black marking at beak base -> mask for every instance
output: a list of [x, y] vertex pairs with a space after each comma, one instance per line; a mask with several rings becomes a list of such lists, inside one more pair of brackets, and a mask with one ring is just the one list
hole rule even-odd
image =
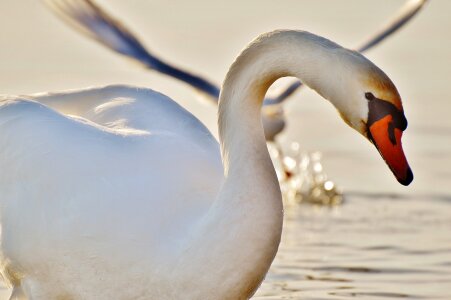
[[[368, 101], [368, 105], [369, 109], [368, 118], [367, 124], [368, 128], [374, 123], [388, 115], [392, 115], [392, 121], [390, 122], [389, 129], [390, 140], [394, 142], [394, 127], [402, 131], [406, 129], [408, 124], [403, 112], [398, 109], [395, 105], [387, 101], [374, 97], [372, 100]], [[392, 144], [396, 145], [396, 141]], [[390, 128], [393, 127], [393, 130]]]
[[389, 122], [388, 127], [388, 131], [390, 142], [393, 144], [391, 145], [396, 145], [397, 143], [395, 135], [395, 127], [393, 122]]

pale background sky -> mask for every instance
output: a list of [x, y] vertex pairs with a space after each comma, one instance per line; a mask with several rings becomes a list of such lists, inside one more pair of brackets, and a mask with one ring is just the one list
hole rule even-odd
[[[415, 19], [399, 32], [367, 55], [391, 77], [402, 95], [409, 126], [404, 138], [404, 146], [416, 178], [409, 188], [400, 187], [373, 147], [350, 129], [338, 117], [332, 106], [307, 89], [295, 95], [286, 107], [289, 120], [287, 131], [282, 137], [282, 141], [299, 140], [303, 149], [310, 150], [318, 149], [324, 152], [324, 164], [330, 176], [346, 190], [369, 190], [374, 191], [425, 194], [451, 194], [451, 90], [450, 85], [451, 67], [451, 0], [432, 0]], [[217, 83], [221, 82], [230, 64], [245, 45], [260, 33], [278, 28], [303, 29], [322, 35], [348, 47], [356, 45], [398, 9], [404, 1], [400, 0], [344, 0], [340, 1], [322, 0], [289, 0], [277, 1], [263, 0], [229, 1], [103, 0], [98, 2], [131, 27], [152, 50], [165, 58], [206, 76]], [[73, 31], [52, 14], [38, 0], [1, 0], [0, 5], [0, 94], [21, 94], [79, 88], [88, 86], [122, 83], [149, 87], [167, 94], [191, 111], [209, 126], [212, 131], [216, 131], [216, 108], [197, 101], [192, 89], [172, 79], [138, 68]]]

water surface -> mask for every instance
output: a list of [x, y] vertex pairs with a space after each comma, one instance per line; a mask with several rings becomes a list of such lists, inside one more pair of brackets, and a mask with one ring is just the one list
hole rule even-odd
[[[403, 299], [451, 300], [451, 198], [427, 196], [415, 198], [409, 197], [398, 197], [373, 194], [349, 193], [343, 205], [331, 208], [308, 205], [299, 205], [287, 207], [285, 211], [285, 221], [282, 240], [279, 251], [266, 279], [253, 299], [303, 299], [307, 300], [362, 299], [398, 300]], [[10, 291], [3, 286], [0, 290], [0, 300], [8, 299]]]
[[307, 205], [295, 206], [287, 208], [282, 242], [277, 256], [266, 279], [254, 299], [304, 299], [308, 300], [357, 298], [364, 299], [451, 299], [451, 197], [425, 197], [412, 198], [365, 194], [348, 195], [346, 203], [339, 207], [330, 208]]

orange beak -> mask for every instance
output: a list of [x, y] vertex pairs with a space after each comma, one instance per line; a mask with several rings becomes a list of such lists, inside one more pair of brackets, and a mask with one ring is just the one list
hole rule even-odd
[[370, 138], [389, 167], [399, 182], [403, 185], [407, 186], [413, 181], [413, 174], [410, 168], [404, 153], [401, 142], [402, 130], [394, 127], [392, 115], [389, 114], [384, 117], [372, 123], [369, 129], [371, 136]]

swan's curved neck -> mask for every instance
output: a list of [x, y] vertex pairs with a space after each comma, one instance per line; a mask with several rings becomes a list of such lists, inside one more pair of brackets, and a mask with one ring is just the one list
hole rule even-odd
[[259, 156], [263, 152], [267, 153], [261, 125], [261, 105], [268, 88], [279, 78], [287, 76], [294, 76], [310, 87], [316, 90], [326, 98], [329, 98], [333, 74], [327, 71], [330, 67], [333, 57], [330, 50], [341, 47], [330, 41], [307, 32], [297, 31], [277, 31], [262, 36], [249, 45], [239, 56], [230, 68], [223, 85], [220, 97], [219, 112], [219, 133], [226, 177], [235, 171], [241, 172], [261, 158]]
[[[326, 40], [305, 32], [281, 31], [262, 36], [245, 49], [233, 64], [223, 84], [219, 105], [219, 133], [223, 158], [225, 181], [216, 201], [210, 212], [210, 219], [207, 223], [208, 231], [218, 236], [222, 248], [215, 254], [217, 259], [228, 264], [227, 268], [221, 266], [222, 276], [227, 276], [225, 270], [239, 273], [242, 277], [235, 274], [234, 289], [241, 289], [251, 291], [257, 286], [268, 269], [277, 251], [281, 235], [283, 215], [283, 210], [279, 185], [267, 148], [261, 121], [260, 110], [266, 91], [274, 81], [283, 76], [294, 76], [319, 91], [322, 87], [322, 82], [328, 79], [323, 76], [322, 66], [328, 65], [329, 49], [336, 45]], [[323, 78], [317, 80], [319, 71]]]
[[231, 299], [246, 299], [251, 296], [263, 279], [276, 255], [281, 236], [283, 213], [281, 194], [278, 182], [267, 148], [262, 125], [260, 111], [264, 96], [269, 87], [274, 81], [283, 76], [295, 76], [325, 96], [330, 92], [324, 89], [329, 85], [327, 72], [322, 69], [329, 65], [331, 56], [328, 51], [336, 45], [329, 41], [305, 32], [287, 31], [279, 31], [262, 36], [241, 53], [230, 69], [222, 88], [219, 105], [219, 131], [224, 168], [224, 181], [216, 199], [207, 213], [187, 235], [186, 242], [180, 254], [181, 262], [176, 268], [186, 270], [186, 274], [200, 274], [196, 279], [199, 285], [214, 286], [211, 292], [212, 298]]

